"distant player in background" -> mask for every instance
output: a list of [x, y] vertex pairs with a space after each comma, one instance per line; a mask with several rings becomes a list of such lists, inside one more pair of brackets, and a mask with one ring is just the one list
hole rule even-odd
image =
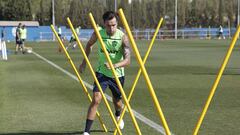
[[16, 38], [15, 36], [16, 41], [16, 45], [15, 54], [17, 54], [19, 50], [24, 54], [24, 46], [22, 45], [21, 34], [22, 34], [21, 31], [22, 24], [20, 23], [19, 23], [17, 28], [16, 29]]
[[25, 49], [25, 43], [27, 36], [27, 30], [25, 25], [22, 25], [21, 29], [19, 30], [21, 30], [21, 34], [20, 37], [22, 41], [22, 45]]
[[60, 26], [59, 25], [57, 29], [58, 31], [58, 35], [61, 39], [62, 31], [62, 30]]
[[[76, 40], [73, 34], [72, 35], [69, 42], [68, 46], [66, 48], [67, 51], [69, 47], [72, 47], [72, 49], [75, 49], [77, 45]], [[81, 27], [79, 26], [77, 27], [76, 27], [75, 31], [78, 37], [80, 35], [80, 31]]]
[[219, 32], [218, 39], [225, 39], [225, 36], [223, 34], [223, 29], [221, 25], [219, 27]]
[[[60, 39], [62, 40], [62, 30], [60, 26], [57, 27], [57, 32]], [[62, 50], [61, 46], [59, 46], [58, 51], [59, 52], [63, 51]]]
[[22, 25], [21, 30], [21, 35], [22, 45], [24, 48], [24, 52], [27, 53], [32, 53], [32, 47], [27, 47], [25, 43], [27, 38], [27, 30], [26, 25]]

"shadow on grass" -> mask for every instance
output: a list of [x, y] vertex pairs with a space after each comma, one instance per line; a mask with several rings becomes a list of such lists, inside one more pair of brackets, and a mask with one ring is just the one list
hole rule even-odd
[[[13, 133], [0, 133], [0, 135], [82, 135], [83, 133], [83, 131], [78, 131], [80, 132], [58, 132], [60, 133], [56, 132], [27, 132]], [[98, 133], [96, 132], [100, 133], [102, 133], [105, 131], [101, 130], [91, 130], [92, 134], [93, 132]], [[109, 133], [113, 133], [113, 131], [108, 131]]]

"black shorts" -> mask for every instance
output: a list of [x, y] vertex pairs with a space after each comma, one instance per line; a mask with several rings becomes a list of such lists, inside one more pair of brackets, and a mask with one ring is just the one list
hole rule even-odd
[[72, 36], [69, 42], [71, 43], [76, 41], [77, 40], [73, 37]]
[[16, 44], [22, 45], [23, 43], [23, 41], [21, 39], [17, 38], [16, 39]]
[[[110, 90], [111, 90], [112, 94], [115, 99], [122, 99], [122, 96], [119, 88], [118, 87], [118, 86], [114, 78], [112, 78], [108, 77], [101, 73], [96, 72], [96, 76], [98, 80], [103, 91], [104, 93], [108, 86]], [[124, 79], [124, 75], [123, 77], [119, 77], [119, 80], [123, 88], [125, 77]], [[94, 82], [94, 85], [93, 92], [99, 92], [99, 90], [96, 84], [96, 82]]]

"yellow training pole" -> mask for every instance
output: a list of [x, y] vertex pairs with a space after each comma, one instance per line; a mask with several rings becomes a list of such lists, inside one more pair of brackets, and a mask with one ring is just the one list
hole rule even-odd
[[122, 86], [116, 73], [110, 58], [106, 48], [103, 41], [101, 36], [98, 30], [97, 26], [93, 17], [91, 13], [89, 13], [89, 16], [91, 20], [92, 26], [93, 24], [94, 29], [99, 41], [104, 52], [108, 62], [110, 65], [111, 69], [116, 81], [121, 93], [125, 103], [128, 109], [133, 122], [136, 130], [138, 134], [139, 135], [141, 135], [141, 132], [136, 120], [131, 108], [130, 104], [128, 102], [124, 91]]
[[75, 31], [71, 22], [69, 18], [67, 18], [68, 23], [74, 35], [76, 40], [83, 55], [86, 61], [86, 62], [90, 69], [92, 75], [101, 94], [103, 98], [104, 102], [105, 103], [110, 114], [111, 118], [113, 121], [120, 134], [121, 135], [122, 135], [121, 131], [118, 125], [117, 126], [117, 121], [116, 121], [114, 116], [112, 112], [109, 104], [106, 98], [100, 85], [98, 80], [97, 79], [94, 71], [87, 56], [83, 47]]
[[[72, 67], [75, 72], [75, 75], [76, 73], [78, 79], [80, 83], [83, 88], [84, 91], [88, 98], [91, 103], [92, 101], [92, 99], [90, 94], [89, 94], [87, 89], [82, 80], [82, 79], [79, 74], [70, 56], [66, 50], [63, 43], [62, 42], [62, 41], [59, 37], [56, 31], [57, 30], [55, 30], [53, 25], [51, 25], [51, 28], [57, 38], [58, 42], [59, 40], [60, 45], [63, 49]], [[103, 122], [100, 116], [99, 112], [97, 112], [97, 117], [98, 117], [102, 127], [105, 132], [107, 132], [107, 130], [105, 124], [103, 124]]]
[[211, 101], [213, 97], [220, 80], [226, 66], [231, 54], [236, 42], [239, 35], [240, 29], [240, 25], [239, 25], [231, 42], [230, 46], [226, 55], [220, 69], [215, 81], [209, 95], [205, 105], [203, 109], [202, 113], [195, 128], [193, 135], [197, 135], [202, 122], [205, 116]]
[[159, 120], [162, 120], [163, 125], [165, 129], [166, 134], [169, 135], [171, 134], [166, 121], [163, 113], [159, 103], [157, 97], [153, 88], [147, 72], [144, 65], [141, 57], [139, 53], [138, 49], [134, 40], [131, 32], [127, 22], [124, 14], [122, 9], [119, 9], [119, 11], [120, 19], [121, 19], [124, 26], [127, 32], [133, 49], [137, 58], [139, 64], [143, 73], [145, 79], [147, 83], [148, 87], [149, 90], [151, 95], [154, 102], [154, 104], [158, 112], [161, 119]]
[[[144, 65], [149, 55], [152, 48], [154, 42], [159, 31], [161, 25], [163, 21], [163, 18], [161, 18], [159, 22], [153, 37], [151, 41], [148, 49], [144, 58], [143, 63]], [[132, 96], [137, 83], [139, 78], [141, 74], [141, 67], [138, 71], [137, 75], [135, 79], [129, 95], [128, 98], [128, 102], [130, 102]], [[123, 110], [119, 120], [118, 123], [118, 125], [123, 118], [126, 111], [126, 105]], [[116, 128], [114, 134], [115, 135], [116, 135], [117, 131]]]

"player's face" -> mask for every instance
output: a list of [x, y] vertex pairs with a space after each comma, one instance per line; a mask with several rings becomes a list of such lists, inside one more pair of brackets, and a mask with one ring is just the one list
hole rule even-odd
[[106, 30], [109, 35], [113, 35], [115, 33], [117, 29], [117, 21], [115, 17], [113, 19], [109, 20], [107, 20], [104, 22]]

